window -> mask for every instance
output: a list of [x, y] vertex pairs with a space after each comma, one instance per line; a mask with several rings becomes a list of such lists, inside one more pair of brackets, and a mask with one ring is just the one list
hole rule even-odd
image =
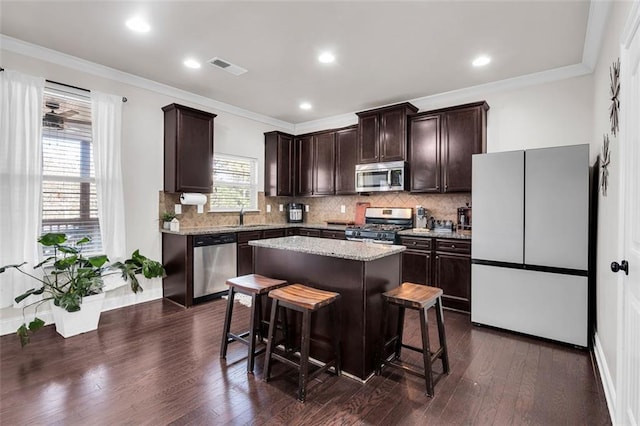
[[87, 236], [93, 241], [84, 247], [85, 254], [99, 253], [102, 249], [98, 216], [92, 145], [91, 110], [91, 101], [87, 95], [63, 86], [46, 83], [44, 95], [42, 136], [43, 164], [42, 233], [57, 232], [66, 233], [70, 239], [75, 240]]
[[257, 210], [257, 160], [253, 158], [217, 154], [214, 155], [213, 172], [213, 178], [214, 188], [210, 198], [210, 207], [212, 211], [238, 211], [242, 206], [246, 210]]

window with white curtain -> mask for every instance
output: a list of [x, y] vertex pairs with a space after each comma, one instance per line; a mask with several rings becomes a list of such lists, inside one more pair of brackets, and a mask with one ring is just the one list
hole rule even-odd
[[246, 210], [257, 210], [257, 159], [223, 154], [215, 154], [213, 162], [213, 192], [210, 197], [210, 207], [211, 211], [239, 211], [242, 207]]
[[44, 91], [42, 137], [43, 196], [42, 201], [42, 233], [55, 232], [65, 233], [71, 241], [87, 236], [93, 240], [82, 249], [84, 254], [98, 253], [102, 251], [93, 160], [91, 117], [91, 102], [88, 94], [73, 89], [47, 82]]

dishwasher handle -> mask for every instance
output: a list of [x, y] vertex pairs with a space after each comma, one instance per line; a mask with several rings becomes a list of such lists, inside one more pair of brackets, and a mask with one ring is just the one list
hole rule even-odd
[[193, 243], [193, 247], [200, 247], [223, 244], [234, 243], [237, 241], [236, 234], [234, 233], [225, 233], [227, 234], [222, 234], [202, 235], [194, 236]]

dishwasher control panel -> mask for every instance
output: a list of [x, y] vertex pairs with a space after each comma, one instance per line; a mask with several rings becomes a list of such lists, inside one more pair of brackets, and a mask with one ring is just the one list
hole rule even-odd
[[199, 247], [206, 246], [223, 244], [234, 243], [236, 242], [236, 233], [227, 233], [229, 234], [224, 234], [202, 235], [194, 236], [193, 243], [193, 247]]

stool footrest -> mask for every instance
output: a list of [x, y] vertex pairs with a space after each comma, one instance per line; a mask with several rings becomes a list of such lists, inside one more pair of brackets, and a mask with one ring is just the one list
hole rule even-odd
[[417, 376], [425, 379], [425, 375], [423, 370], [417, 368], [405, 362], [395, 359], [394, 359], [387, 362], [386, 365], [394, 367], [399, 368]]
[[[311, 380], [323, 373], [327, 371], [331, 368], [336, 366], [336, 360], [332, 360], [326, 363], [320, 365], [316, 362], [309, 360], [309, 364], [317, 367], [312, 373], [308, 373], [307, 380]], [[300, 366], [299, 362], [297, 362], [289, 357], [285, 356], [283, 353], [279, 353], [274, 350], [271, 357], [291, 367], [299, 368]]]
[[416, 347], [408, 344], [402, 343], [401, 347], [412, 350], [419, 353], [423, 353], [423, 349], [421, 348]]
[[248, 331], [240, 334], [231, 333], [231, 332], [227, 333], [227, 338], [229, 343], [233, 342], [234, 340], [242, 343], [248, 346], [250, 342], [246, 337], [250, 334]]

